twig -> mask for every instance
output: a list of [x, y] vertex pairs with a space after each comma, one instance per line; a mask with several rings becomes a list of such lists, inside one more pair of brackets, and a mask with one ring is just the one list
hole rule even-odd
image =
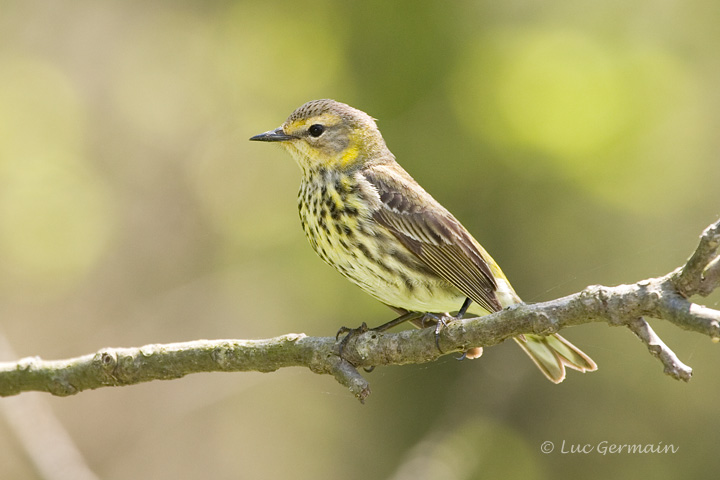
[[692, 374], [692, 369], [680, 361], [673, 351], [669, 349], [661, 339], [657, 335], [646, 321], [642, 317], [632, 320], [627, 323], [628, 328], [646, 345], [650, 353], [661, 361], [665, 367], [664, 372], [677, 380], [690, 381]]
[[[207, 340], [132, 348], [108, 348], [97, 353], [67, 360], [47, 361], [34, 357], [11, 363], [0, 363], [0, 396], [14, 395], [26, 391], [43, 391], [58, 395], [71, 395], [87, 389], [132, 384], [154, 380], [178, 378], [191, 373], [221, 371], [250, 371], [269, 372], [288, 366], [304, 366], [316, 373], [332, 375], [362, 402], [370, 392], [369, 384], [356, 370], [360, 367], [431, 362], [442, 355], [436, 347], [434, 328], [393, 333], [369, 331], [354, 337], [343, 347], [343, 359], [339, 357], [335, 337], [308, 337], [303, 334], [292, 334], [264, 340]], [[554, 300], [533, 305], [521, 304], [491, 315], [451, 322], [441, 331], [439, 344], [444, 354], [495, 345], [511, 337], [527, 333], [550, 334], [570, 326], [599, 322], [630, 328], [664, 364], [666, 373], [677, 379], [689, 380], [691, 372], [650, 328], [644, 318], [663, 319], [683, 329], [706, 335], [714, 341], [720, 340], [720, 311], [690, 302], [689, 297], [695, 294], [707, 295], [720, 285], [718, 250], [720, 243], [720, 220], [704, 230], [698, 247], [685, 265], [663, 277], [647, 279], [634, 284], [611, 287], [591, 286], [578, 293]]]
[[720, 269], [717, 252], [720, 245], [720, 220], [706, 228], [703, 232], [698, 246], [685, 265], [676, 271], [672, 279], [678, 292], [687, 297], [697, 294], [707, 296], [717, 287], [720, 280]]

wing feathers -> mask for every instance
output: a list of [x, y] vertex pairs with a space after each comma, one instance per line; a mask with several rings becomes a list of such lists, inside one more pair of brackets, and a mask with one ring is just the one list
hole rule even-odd
[[488, 264], [473, 238], [457, 220], [428, 194], [407, 174], [399, 180], [397, 175], [382, 175], [382, 180], [372, 168], [363, 172], [364, 177], [377, 189], [381, 203], [380, 207], [373, 215], [376, 221], [387, 228], [412, 252], [438, 275], [453, 285], [464, 294], [490, 312], [502, 309], [495, 294], [497, 286]]

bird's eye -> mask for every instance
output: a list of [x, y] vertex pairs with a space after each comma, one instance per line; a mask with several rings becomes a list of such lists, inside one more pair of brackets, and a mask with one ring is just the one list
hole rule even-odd
[[308, 131], [312, 137], [318, 137], [325, 131], [325, 127], [323, 125], [319, 124], [314, 124], [309, 127]]

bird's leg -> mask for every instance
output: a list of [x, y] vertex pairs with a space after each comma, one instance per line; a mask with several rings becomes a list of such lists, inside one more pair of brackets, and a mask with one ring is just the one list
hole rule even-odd
[[[456, 319], [462, 319], [466, 312], [472, 302], [472, 301], [468, 296], [461, 307], [461, 308], [456, 316]], [[460, 357], [456, 357], [456, 360], [460, 361], [465, 359], [467, 356], [467, 352], [463, 352], [461, 356]]]
[[416, 319], [425, 315], [417, 312], [406, 312], [398, 317], [377, 327], [369, 329], [364, 321], [360, 327], [354, 328], [344, 327], [346, 326], [341, 327], [336, 334], [336, 341], [342, 334], [356, 335], [370, 331], [374, 331], [381, 332], [390, 329], [407, 321]]
[[461, 308], [455, 318], [459, 320], [463, 318], [469, 307], [472, 302], [472, 300], [468, 297], [467, 297], [461, 307]]
[[405, 322], [421, 318], [424, 314], [416, 312], [407, 312], [392, 320], [388, 322], [377, 327], [370, 329], [373, 331], [381, 332], [389, 329], [399, 325]]
[[[339, 356], [342, 357], [342, 353], [349, 340], [353, 337], [369, 331], [381, 332], [397, 326], [405, 322], [420, 319], [419, 324], [424, 326], [431, 322], [435, 324], [435, 343], [439, 352], [444, 353], [440, 347], [439, 342], [439, 336], [441, 331], [447, 324], [447, 320], [457, 320], [462, 319], [472, 302], [471, 298], [466, 298], [460, 309], [455, 317], [430, 313], [407, 312], [388, 322], [377, 327], [372, 328], [368, 328], [364, 321], [358, 328], [341, 327], [336, 334], [336, 341], [340, 338], [341, 334], [346, 336], [341, 340], [338, 348]], [[368, 372], [372, 371], [374, 367], [364, 368]], [[457, 359], [461, 360], [465, 358], [465, 353]]]
[[[374, 328], [369, 329], [364, 321], [359, 327], [355, 328], [341, 327], [336, 334], [336, 340], [338, 340], [341, 335], [345, 334], [345, 337], [340, 341], [339, 350], [339, 356], [341, 356], [344, 348], [352, 337], [370, 331], [381, 332], [399, 325], [407, 321], [413, 320], [422, 317], [423, 314], [416, 312], [407, 312], [386, 323]], [[365, 371], [371, 371], [373, 367], [370, 369]]]

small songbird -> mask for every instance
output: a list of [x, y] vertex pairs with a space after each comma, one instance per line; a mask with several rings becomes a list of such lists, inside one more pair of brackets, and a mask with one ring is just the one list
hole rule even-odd
[[[255, 141], [276, 142], [292, 155], [303, 173], [297, 202], [302, 226], [313, 249], [326, 262], [373, 297], [407, 318], [414, 313], [435, 315], [438, 319], [455, 311], [460, 318], [465, 312], [482, 316], [521, 302], [499, 266], [458, 220], [419, 185], [396, 161], [386, 144], [372, 116], [332, 99], [310, 101], [296, 109], [279, 128], [251, 137]], [[560, 383], [565, 377], [565, 366], [584, 372], [597, 370], [596, 364], [583, 352], [559, 335], [539, 336], [530, 334], [514, 338], [550, 381]], [[479, 356], [480, 348], [466, 352], [470, 358]], [[416, 319], [414, 323], [421, 327], [425, 322]]]

